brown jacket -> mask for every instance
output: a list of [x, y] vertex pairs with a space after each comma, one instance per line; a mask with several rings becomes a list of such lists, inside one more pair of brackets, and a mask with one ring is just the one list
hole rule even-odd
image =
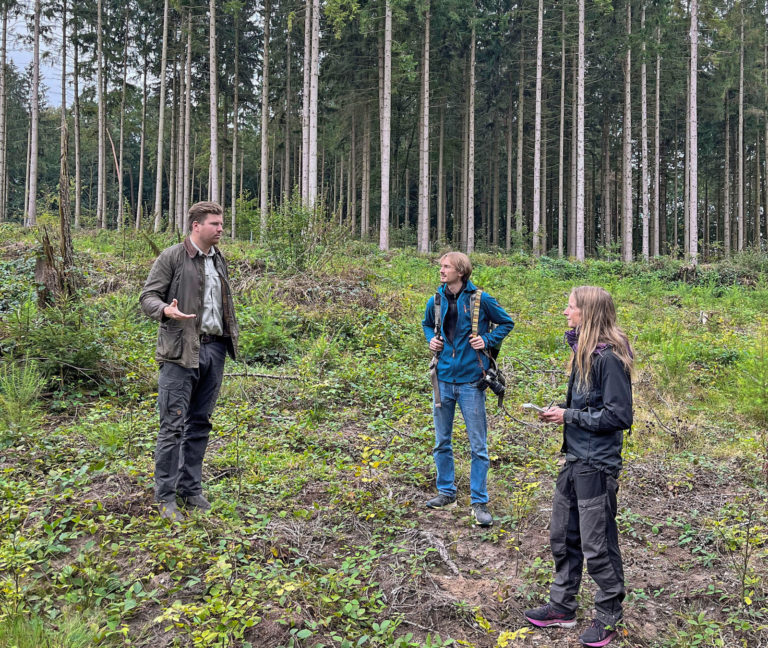
[[[143, 313], [160, 322], [155, 358], [159, 362], [173, 362], [187, 368], [199, 367], [200, 327], [203, 304], [203, 293], [205, 272], [203, 259], [187, 237], [183, 242], [163, 250], [154, 263], [139, 298]], [[222, 282], [222, 307], [224, 335], [228, 337], [228, 353], [234, 359], [236, 355], [238, 331], [225, 259], [217, 247], [213, 259]], [[195, 319], [176, 320], [165, 317], [163, 310], [175, 297], [178, 301], [178, 309], [184, 313], [197, 315]]]

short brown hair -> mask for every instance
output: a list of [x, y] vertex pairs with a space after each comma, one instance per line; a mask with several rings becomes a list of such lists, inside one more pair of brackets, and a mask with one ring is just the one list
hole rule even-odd
[[194, 204], [189, 208], [188, 217], [188, 228], [191, 232], [194, 222], [204, 223], [208, 216], [212, 215], [223, 216], [223, 207], [217, 203], [209, 201], [202, 201]]
[[468, 280], [472, 272], [472, 265], [470, 259], [466, 254], [455, 251], [447, 253], [440, 257], [439, 261], [441, 264], [443, 260], [446, 259], [452, 264], [461, 275], [464, 281]]

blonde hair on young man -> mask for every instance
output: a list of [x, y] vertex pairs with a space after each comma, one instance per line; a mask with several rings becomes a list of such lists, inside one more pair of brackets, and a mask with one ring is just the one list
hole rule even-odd
[[470, 259], [466, 254], [457, 251], [453, 251], [445, 254], [440, 257], [439, 261], [441, 264], [444, 260], [448, 260], [462, 277], [463, 281], [468, 280], [472, 272], [472, 265]]
[[594, 351], [599, 343], [607, 344], [621, 361], [627, 372], [631, 374], [633, 367], [633, 360], [627, 335], [616, 325], [616, 311], [612, 297], [604, 288], [592, 286], [578, 286], [571, 291], [576, 307], [580, 309], [581, 313], [577, 351], [571, 355], [568, 368], [572, 373], [575, 365], [577, 385], [583, 392], [591, 387], [591, 371]]

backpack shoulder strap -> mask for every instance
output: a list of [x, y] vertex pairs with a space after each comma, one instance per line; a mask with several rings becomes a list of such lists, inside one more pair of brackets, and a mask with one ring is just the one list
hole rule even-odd
[[483, 291], [478, 288], [474, 294], [470, 298], [470, 308], [472, 315], [472, 326], [471, 331], [473, 336], [478, 334], [479, 314]]
[[441, 317], [442, 316], [441, 309], [441, 295], [439, 291], [436, 291], [434, 298], [434, 309], [435, 335], [441, 335], [441, 324], [442, 326]]

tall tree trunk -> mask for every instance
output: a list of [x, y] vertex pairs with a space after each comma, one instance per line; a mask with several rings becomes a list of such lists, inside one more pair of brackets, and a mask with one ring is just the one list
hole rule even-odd
[[350, 204], [350, 234], [355, 237], [358, 227], [357, 213], [358, 193], [358, 181], [357, 168], [358, 164], [357, 155], [357, 127], [356, 110], [353, 116], [351, 138], [352, 144], [350, 154], [350, 175], [349, 182]]
[[306, 0], [305, 5], [303, 76], [303, 82], [302, 129], [302, 154], [301, 177], [301, 195], [303, 204], [308, 205], [309, 163], [309, 130], [310, 78], [312, 51], [311, 47], [312, 25], [312, 0]]
[[59, 193], [60, 241], [60, 251], [62, 259], [62, 270], [64, 275], [61, 279], [62, 286], [69, 295], [72, 283], [69, 273], [74, 264], [74, 257], [71, 237], [70, 216], [70, 194], [68, 164], [68, 144], [66, 79], [67, 75], [67, 2], [63, 0], [62, 5], [62, 31], [61, 62], [62, 68], [60, 118], [60, 160]]
[[578, 190], [577, 183], [577, 143], [578, 115], [577, 111], [578, 97], [578, 79], [577, 48], [572, 46], [572, 87], [571, 110], [570, 169], [570, 198], [568, 207], [567, 248], [569, 257], [576, 257], [576, 250], [577, 194]]
[[517, 147], [516, 170], [516, 194], [515, 211], [516, 229], [518, 236], [518, 241], [522, 243], [524, 210], [523, 209], [523, 168], [524, 146], [524, 49], [521, 41], [520, 67], [519, 72], [517, 126]]
[[642, 167], [641, 174], [641, 185], [642, 253], [643, 259], [647, 261], [650, 255], [649, 222], [649, 172], [648, 141], [647, 106], [647, 76], [645, 22], [646, 11], [645, 6], [645, 0], [642, 0], [641, 13], [641, 31], [642, 35], [641, 68], [641, 163]]
[[362, 240], [367, 240], [370, 232], [370, 206], [371, 150], [370, 111], [368, 103], [365, 104], [364, 119], [363, 152], [362, 169], [362, 186], [361, 209], [361, 224], [360, 235]]
[[347, 223], [349, 231], [354, 231], [356, 227], [355, 213], [353, 208], [354, 178], [354, 144], [355, 139], [354, 134], [354, 115], [352, 121], [352, 129], [350, 146], [350, 150], [347, 167], [347, 190], [346, 199]]
[[[461, 176], [461, 205], [460, 220], [461, 248], [466, 250], [467, 244], [467, 204], [468, 200], [467, 193], [468, 154], [469, 146], [469, 112], [468, 107], [469, 99], [467, 91], [465, 98], [465, 107], [463, 116], [462, 147]], [[468, 76], [468, 59], [465, 63], [465, 75]]]
[[268, 135], [269, 113], [269, 47], [271, 0], [265, 0], [264, 9], [264, 28], [261, 107], [261, 130], [260, 137], [261, 141], [260, 170], [260, 242], [263, 246], [266, 241], [269, 198], [268, 183], [268, 148], [269, 140]]
[[731, 209], [730, 184], [731, 183], [730, 174], [730, 129], [729, 110], [728, 93], [726, 90], [725, 97], [725, 148], [724, 163], [725, 167], [723, 184], [724, 190], [723, 233], [723, 248], [726, 258], [730, 256], [731, 252], [731, 224], [732, 220]]
[[690, 202], [688, 218], [689, 224], [689, 253], [692, 264], [696, 265], [698, 258], [698, 130], [697, 95], [698, 47], [698, 0], [690, 0], [689, 8], [690, 12], [690, 70], [689, 115], [690, 131], [689, 154], [690, 169], [689, 176], [690, 189], [689, 193]]
[[476, 56], [476, 30], [473, 22], [471, 33], [468, 85], [468, 149], [467, 172], [467, 240], [466, 253], [471, 254], [474, 250], [475, 242], [474, 219], [474, 190], [475, 144], [475, 78]]
[[659, 234], [659, 250], [660, 254], [669, 249], [668, 242], [667, 228], [668, 218], [668, 200], [669, 178], [666, 172], [662, 177], [660, 197]]
[[385, 0], [385, 23], [383, 48], [381, 98], [380, 103], [380, 132], [381, 142], [380, 146], [381, 156], [381, 194], [380, 217], [379, 248], [383, 250], [389, 250], [389, 215], [390, 209], [389, 200], [390, 178], [390, 140], [391, 118], [391, 57], [392, 35], [392, 16], [390, 0]]
[[122, 63], [122, 80], [120, 114], [119, 137], [118, 178], [118, 205], [117, 230], [120, 231], [125, 226], [124, 219], [124, 183], [123, 162], [124, 158], [125, 106], [127, 82], [127, 60], [129, 28], [128, 11], [125, 11], [124, 26], [125, 33], [124, 37]]
[[103, 0], [98, 0], [97, 5], [97, 99], [98, 158], [97, 163], [97, 221], [102, 229], [106, 228], [105, 192], [106, 180], [106, 135], [104, 90], [105, 84], [103, 42]]
[[709, 258], [710, 242], [710, 222], [709, 199], [709, 176], [705, 171], [704, 178], [704, 198], [703, 221], [703, 255], [705, 260]]
[[[405, 169], [404, 186], [404, 218], [403, 227], [406, 228], [409, 226], [409, 222], [410, 214], [409, 216], [410, 202], [410, 189], [409, 168], [407, 165]], [[397, 197], [397, 193], [395, 190], [395, 194]], [[394, 225], [397, 226], [397, 223]]]
[[[179, 227], [178, 216], [176, 209], [176, 183], [177, 179], [178, 141], [178, 110], [179, 112], [178, 89], [177, 58], [174, 56], [171, 73], [172, 77], [171, 98], [171, 114], [169, 152], [168, 187], [168, 222], [167, 227], [169, 231], [177, 231]], [[176, 29], [174, 26], [174, 31], [173, 40], [176, 41]]]
[[33, 74], [31, 92], [30, 153], [27, 207], [25, 222], [26, 226], [33, 226], [37, 224], [36, 211], [36, 204], [38, 176], [38, 139], [39, 117], [39, 89], [40, 55], [40, 23], [41, 7], [40, 0], [35, 0], [34, 11], [33, 56]]
[[185, 105], [183, 159], [184, 170], [183, 175], [182, 215], [185, 222], [190, 206], [192, 189], [191, 185], [194, 181], [191, 165], [191, 109], [192, 86], [191, 77], [192, 53], [192, 25], [191, 8], [187, 13], [187, 37], [185, 71]]
[[[210, 0], [209, 5], [209, 105], [210, 127], [210, 186], [209, 190], [210, 200], [214, 202], [220, 202], [219, 180], [218, 178], [219, 168], [218, 143], [218, 70], [216, 44], [216, 0]], [[265, 35], [269, 30], [268, 22], [265, 22]], [[267, 50], [264, 50], [265, 63], [267, 59]], [[267, 0], [267, 7], [269, 6], [269, 0]], [[267, 16], [270, 14], [267, 8]]]
[[755, 186], [754, 216], [753, 225], [753, 244], [758, 251], [760, 248], [761, 221], [760, 213], [761, 207], [761, 175], [760, 152], [760, 136], [758, 131], [757, 136], [755, 150], [755, 174], [754, 178]]
[[[690, 131], [691, 124], [690, 105], [690, 72], [686, 76], [686, 92], [685, 96], [686, 104], [686, 117], [685, 122], [686, 126], [685, 141], [684, 176], [684, 200], [683, 223], [684, 258], [688, 260], [690, 249], [689, 219], [691, 195], [690, 192]], [[690, 57], [687, 63], [690, 69]]]
[[564, 153], [565, 133], [565, 91], [566, 69], [565, 26], [565, 4], [561, 9], [561, 64], [560, 89], [559, 145], [558, 170], [558, 257], [562, 259], [564, 252], [564, 175], [565, 157]]
[[25, 171], [25, 182], [24, 205], [24, 225], [27, 226], [27, 218], [29, 207], [29, 197], [30, 169], [31, 133], [31, 129], [27, 129], [27, 136], [26, 158]]
[[316, 208], [318, 197], [318, 102], [319, 80], [319, 52], [320, 30], [320, 0], [313, 0], [312, 15], [311, 67], [310, 72], [309, 134], [309, 154], [308, 163], [309, 167], [308, 188], [308, 202], [312, 210]]
[[679, 148], [678, 125], [677, 107], [676, 107], [674, 140], [675, 144], [674, 166], [675, 172], [673, 206], [673, 243], [670, 247], [670, 251], [677, 257], [679, 244], [678, 229], [678, 218], [679, 186]]
[[537, 25], [537, 39], [534, 117], [534, 145], [533, 178], [532, 233], [532, 251], [535, 256], [539, 256], [541, 252], [540, 227], [541, 191], [541, 130], [542, 110], [541, 105], [542, 85], [543, 49], [543, 0], [539, 0], [538, 4]]
[[[111, 137], [107, 122], [106, 105], [106, 99], [98, 105], [101, 110], [101, 120], [103, 133], [104, 151], [101, 160], [101, 173], [102, 181], [98, 198], [100, 206], [99, 209], [102, 215], [102, 228], [106, 229], [108, 225], [107, 198], [108, 174], [107, 167], [108, 157], [107, 142], [109, 142], [113, 155], [114, 166], [117, 166], [114, 144]], [[102, 86], [101, 96], [105, 99], [108, 95], [108, 76], [106, 73], [106, 56], [102, 51]], [[115, 178], [113, 172], [113, 187]]]
[[622, 186], [623, 191], [622, 200], [622, 259], [626, 262], [631, 262], [633, 257], [632, 224], [632, 170], [631, 161], [632, 157], [631, 144], [631, 46], [629, 40], [631, 33], [631, 0], [626, 0], [626, 31], [628, 39], [624, 65], [624, 108], [623, 131], [622, 172], [623, 177]]
[[[513, 86], [510, 74], [510, 95], [509, 99], [510, 103], [507, 118], [506, 156], [507, 160], [506, 195], [505, 243], [505, 250], [510, 253], [511, 247], [511, 234], [513, 207], [512, 195], [513, 187], [513, 98], [512, 90]], [[443, 126], [441, 120], [441, 153], [442, 151], [442, 132]]]
[[493, 247], [499, 247], [499, 216], [500, 182], [499, 171], [500, 165], [499, 161], [498, 148], [494, 145], [492, 154], [493, 166], [493, 173], [492, 177], [493, 185], [492, 204], [491, 215], [492, 219], [491, 230], [491, 240]]
[[0, 36], [0, 222], [6, 220], [8, 198], [6, 190], [7, 166], [7, 85], [6, 73], [8, 5], [4, 2], [2, 6], [2, 32]]
[[138, 188], [136, 206], [135, 229], [139, 230], [141, 225], [143, 206], [144, 165], [145, 157], [146, 125], [147, 85], [148, 55], [149, 51], [147, 49], [144, 54], [142, 80], [142, 107], [141, 122], [140, 145], [139, 168]]
[[429, 114], [430, 80], [429, 62], [430, 52], [430, 9], [429, 0], [427, 0], [425, 9], [424, 40], [422, 59], [421, 112], [419, 142], [419, 173], [418, 196], [418, 250], [423, 253], [429, 252], [430, 243], [429, 239], [430, 231], [429, 193]]
[[[763, 115], [764, 121], [764, 159], [766, 168], [765, 179], [766, 184], [763, 189], [765, 228], [766, 241], [768, 241], [768, 108], [766, 108]], [[765, 6], [765, 29], [763, 30], [764, 42], [764, 85], [763, 90], [764, 102], [764, 106], [768, 106], [768, 5]]]
[[585, 0], [579, 0], [578, 64], [577, 83], [577, 182], [576, 209], [576, 243], [575, 250], [577, 260], [584, 260], [585, 256], [584, 243], [585, 210], [584, 129], [584, 103], [585, 49]]
[[[236, 9], [235, 20], [234, 72], [233, 91], [233, 124], [232, 147], [231, 174], [231, 216], [230, 237], [235, 240], [236, 233], [237, 211], [237, 166], [239, 114], [239, 22], [240, 15], [239, 9]], [[290, 79], [286, 92], [286, 157], [289, 161], [288, 134], [288, 106], [290, 90]], [[290, 44], [288, 48], [287, 67], [290, 71]], [[286, 192], [285, 198], [286, 202], [288, 197]], [[287, 167], [283, 172], [288, 173]], [[291, 40], [289, 34], [287, 41]]]
[[[176, 147], [176, 173], [174, 185], [175, 201], [175, 211], [177, 224], [179, 231], [184, 231], [185, 214], [183, 202], [184, 186], [184, 170], [185, 119], [186, 95], [186, 63], [184, 58], [180, 58], [178, 105], [178, 117]], [[183, 35], [183, 29], [180, 29], [180, 36]], [[181, 46], [181, 37], [178, 42]], [[181, 51], [178, 55], [181, 57]]]
[[602, 244], [607, 248], [611, 245], [612, 233], [611, 186], [611, 161], [610, 157], [611, 149], [609, 142], [610, 138], [610, 124], [609, 109], [605, 105], [603, 113], [603, 120], [601, 141], [602, 161], [602, 204], [601, 208], [602, 214]]
[[164, 0], [163, 32], [160, 75], [160, 84], [157, 151], [155, 183], [154, 222], [154, 232], [160, 232], [162, 217], [162, 194], [163, 172], [164, 142], [164, 126], [166, 91], [166, 76], [169, 18], [169, 0]]
[[657, 257], [660, 253], [660, 147], [660, 83], [661, 79], [660, 50], [660, 27], [657, 26], [656, 37], [657, 52], [656, 57], [655, 109], [654, 130], [654, 170], [653, 193], [653, 213], [652, 236], [651, 254]]
[[[284, 188], [283, 193], [283, 202], [287, 205], [290, 199], [291, 191], [291, 162], [290, 158], [291, 148], [291, 94], [292, 90], [291, 85], [291, 45], [292, 39], [289, 31], [286, 40], [286, 79], [285, 102], [285, 123], [284, 146], [283, 183]], [[233, 165], [235, 160], [233, 151]]]
[[440, 124], [438, 148], [437, 208], [437, 239], [438, 243], [443, 243], [446, 238], [445, 189], [444, 166], [444, 139], [445, 123], [444, 106], [441, 106], [440, 113]]
[[[540, 184], [541, 188], [540, 221], [540, 234], [539, 238], [540, 242], [540, 252], [546, 256], [549, 243], [548, 234], [547, 203], [547, 120], [542, 107], [542, 114], [541, 137], [542, 141], [541, 154], [541, 180]], [[546, 92], [545, 92], [542, 103], [544, 107], [546, 104]]]
[[79, 79], [79, 45], [78, 26], [77, 3], [73, 4], [73, 88], [74, 92], [73, 103], [74, 139], [75, 152], [74, 156], [75, 162], [75, 199], [74, 222], [75, 228], [79, 228], [80, 224], [82, 208], [82, 182], [81, 159], [80, 118]]
[[745, 243], [744, 236], [745, 232], [744, 213], [744, 92], [744, 17], [743, 2], [740, 3], [741, 13], [740, 38], [739, 95], [738, 118], [738, 140], [737, 144], [738, 166], [737, 199], [737, 251], [743, 252]]

